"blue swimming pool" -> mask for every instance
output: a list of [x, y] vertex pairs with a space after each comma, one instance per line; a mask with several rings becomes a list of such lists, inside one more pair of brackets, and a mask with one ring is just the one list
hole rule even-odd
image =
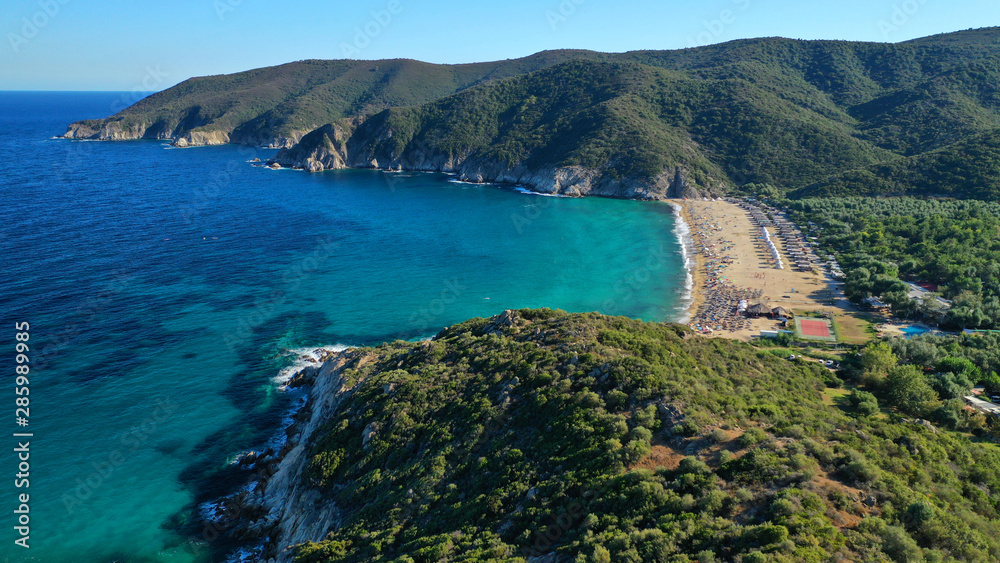
[[920, 335], [931, 331], [932, 330], [926, 327], [914, 326], [908, 326], [901, 329], [902, 332], [905, 333], [907, 338], [910, 338], [916, 335]]

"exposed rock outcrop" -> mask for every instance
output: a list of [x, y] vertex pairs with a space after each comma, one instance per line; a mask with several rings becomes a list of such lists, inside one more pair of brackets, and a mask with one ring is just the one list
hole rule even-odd
[[512, 328], [526, 323], [523, 319], [519, 317], [516, 311], [512, 310], [506, 310], [502, 313], [494, 316], [490, 318], [488, 324], [483, 327], [482, 334], [497, 334], [506, 332]]
[[313, 131], [302, 137], [301, 141], [295, 145], [279, 152], [280, 157], [273, 161], [285, 166], [301, 168], [312, 172], [316, 172], [328, 169], [341, 169], [349, 167], [347, 148], [345, 144], [351, 133], [350, 122], [339, 124], [328, 124]]
[[304, 136], [297, 145], [280, 151], [271, 162], [284, 166], [313, 172], [347, 168], [379, 168], [389, 170], [431, 171], [453, 173], [461, 180], [476, 183], [500, 183], [521, 185], [539, 193], [579, 197], [592, 196], [645, 200], [696, 198], [724, 193], [721, 185], [697, 185], [683, 166], [670, 167], [651, 178], [634, 177], [620, 178], [608, 171], [573, 165], [530, 168], [522, 164], [512, 166], [473, 155], [454, 155], [420, 143], [410, 143], [399, 155], [389, 148], [395, 131], [388, 129], [374, 131], [369, 127], [360, 127], [362, 120], [326, 125]]
[[179, 126], [171, 130], [164, 124], [129, 123], [113, 120], [90, 120], [72, 123], [63, 137], [69, 139], [116, 140], [153, 139], [171, 140], [174, 147], [190, 147], [234, 143], [282, 149], [269, 164], [301, 169], [311, 172], [348, 168], [375, 168], [455, 173], [460, 180], [478, 183], [501, 183], [521, 185], [540, 193], [578, 197], [593, 196], [646, 200], [697, 198], [722, 193], [721, 185], [699, 185], [691, 179], [687, 170], [681, 165], [669, 168], [652, 178], [633, 177], [619, 178], [607, 171], [579, 166], [545, 166], [531, 169], [521, 163], [512, 166], [473, 155], [452, 155], [423, 144], [412, 144], [398, 154], [386, 148], [395, 133], [390, 129], [363, 128], [364, 119], [358, 118], [325, 125], [309, 133], [293, 132], [288, 136], [273, 137], [266, 131], [251, 132], [195, 129], [178, 134]]
[[194, 146], [204, 146], [225, 144], [231, 141], [228, 134], [222, 131], [191, 131], [175, 139], [172, 143], [174, 146], [182, 148]]
[[330, 531], [340, 524], [341, 513], [336, 504], [320, 491], [311, 486], [307, 474], [310, 459], [309, 455], [320, 428], [336, 414], [342, 399], [351, 393], [342, 373], [345, 369], [365, 360], [350, 350], [327, 356], [321, 367], [302, 374], [291, 381], [296, 386], [312, 383], [308, 401], [295, 416], [296, 422], [287, 430], [288, 438], [280, 454], [280, 461], [258, 454], [253, 455], [253, 461], [242, 460], [247, 464], [270, 460], [271, 466], [268, 471], [259, 471], [258, 475], [264, 475], [251, 492], [244, 492], [219, 503], [236, 502], [240, 506], [230, 510], [242, 516], [233, 529], [233, 538], [270, 538], [264, 549], [262, 560], [284, 562], [294, 559], [291, 547], [309, 541], [319, 541]]
[[[67, 139], [109, 140], [111, 141], [143, 139], [149, 128], [148, 124], [140, 123], [123, 124], [119, 121], [94, 120], [76, 122], [70, 125], [63, 137]], [[148, 137], [152, 138], [162, 138], [160, 137]]]
[[301, 140], [305, 132], [301, 131], [292, 131], [280, 136], [266, 130], [251, 132], [241, 130], [211, 129], [187, 129], [181, 125], [171, 126], [161, 121], [153, 124], [142, 122], [127, 122], [123, 120], [105, 119], [79, 121], [71, 124], [62, 137], [66, 139], [85, 140], [118, 141], [143, 139], [170, 140], [172, 145], [179, 148], [216, 145], [231, 143], [268, 148], [291, 148]]

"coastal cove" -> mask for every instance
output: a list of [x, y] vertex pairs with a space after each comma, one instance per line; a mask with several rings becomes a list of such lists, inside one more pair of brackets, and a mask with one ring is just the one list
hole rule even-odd
[[134, 3], [14, 1], [7, 4], [9, 49], [0, 66], [0, 148], [8, 155], [0, 182], [0, 311], [7, 327], [0, 361], [7, 374], [6, 487], [0, 487], [0, 563], [690, 563], [1000, 563], [1000, 3], [864, 2], [791, 6], [735, 0], [720, 3], [405, 3], [244, 2]]
[[213, 560], [221, 547], [202, 540], [201, 506], [239, 487], [240, 471], [230, 463], [242, 452], [268, 444], [300, 397], [282, 391], [275, 377], [294, 362], [303, 348], [338, 345], [365, 346], [398, 340], [421, 340], [470, 317], [489, 317], [510, 308], [551, 307], [576, 312], [596, 311], [652, 321], [684, 320], [690, 284], [678, 235], [683, 229], [668, 203], [608, 199], [544, 197], [501, 186], [466, 184], [440, 173], [339, 170], [314, 174], [252, 166], [250, 160], [273, 158], [274, 150], [229, 145], [175, 150], [162, 141], [96, 142], [53, 140], [71, 120], [106, 115], [122, 93], [3, 93], [1, 146], [47, 166], [13, 167], [3, 180], [4, 201], [15, 218], [4, 225], [0, 245], [12, 259], [0, 299], [14, 319], [31, 322], [35, 350], [31, 399], [40, 407], [31, 425], [46, 446], [37, 450], [38, 482], [33, 481], [33, 553], [41, 560], [138, 558], [177, 561]]

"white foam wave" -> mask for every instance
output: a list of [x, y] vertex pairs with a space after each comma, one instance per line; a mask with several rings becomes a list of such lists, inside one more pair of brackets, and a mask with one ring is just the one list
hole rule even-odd
[[319, 367], [322, 357], [330, 353], [337, 353], [352, 347], [341, 344], [334, 344], [334, 345], [314, 347], [307, 347], [287, 350], [286, 355], [296, 357], [294, 363], [280, 371], [272, 380], [280, 388], [284, 388], [291, 379], [300, 373], [303, 369]]
[[[288, 387], [289, 381], [306, 369], [319, 369], [322, 364], [322, 357], [332, 353], [339, 353], [352, 347], [341, 344], [334, 345], [288, 349], [285, 354], [296, 358], [293, 364], [281, 370], [272, 380], [279, 391], [292, 395], [294, 405], [283, 414], [280, 425], [281, 431], [277, 433], [268, 440], [264, 449], [270, 448], [277, 452], [281, 450], [287, 440], [287, 434], [285, 430], [293, 424], [295, 415], [306, 403], [308, 399], [308, 389], [293, 389]], [[240, 459], [246, 452], [235, 458]]]
[[457, 177], [451, 177], [446, 180], [450, 183], [479, 186], [492, 185], [491, 183], [485, 182], [472, 182], [458, 179]]
[[[288, 382], [305, 369], [318, 368], [322, 365], [322, 358], [331, 353], [338, 353], [353, 347], [341, 344], [307, 347], [286, 350], [285, 355], [296, 357], [293, 364], [281, 370], [271, 381], [276, 385], [278, 390], [290, 394], [293, 398], [292, 405], [281, 417], [280, 430], [255, 452], [261, 453], [271, 449], [277, 456], [287, 441], [287, 430], [294, 422], [294, 416], [307, 402], [309, 393], [308, 388], [291, 389], [287, 386]], [[242, 547], [228, 557], [225, 561], [257, 561], [266, 541], [260, 541], [253, 545]], [[223, 498], [199, 504], [199, 513], [206, 522], [218, 521], [217, 513], [219, 508], [227, 498]], [[242, 492], [252, 492], [259, 483], [255, 478], [244, 485], [232, 495]], [[243, 451], [234, 457], [229, 464], [238, 464], [251, 451]]]
[[270, 448], [277, 452], [281, 450], [287, 440], [287, 436], [285, 430], [293, 424], [295, 414], [306, 404], [308, 397], [308, 389], [294, 389], [288, 387], [289, 381], [306, 369], [319, 369], [322, 364], [321, 359], [329, 353], [337, 353], [351, 348], [351, 346], [338, 344], [326, 346], [297, 348], [286, 350], [285, 355], [296, 357], [294, 363], [281, 370], [271, 380], [278, 392], [286, 393], [291, 396], [293, 404], [283, 415], [279, 426], [281, 430], [275, 434], [262, 445], [251, 450], [242, 451], [235, 455], [229, 463], [236, 464], [252, 451], [265, 451]]
[[260, 561], [264, 553], [263, 546], [265, 542], [261, 542], [261, 544], [252, 548], [240, 548], [226, 559], [227, 563], [240, 563]]
[[562, 194], [552, 194], [544, 193], [533, 191], [529, 189], [522, 186], [515, 186], [514, 190], [520, 193], [528, 195], [532, 195], [536, 196], [547, 197], [565, 198], [572, 197]]
[[679, 323], [687, 323], [693, 314], [691, 310], [694, 300], [694, 282], [693, 271], [696, 266], [694, 256], [694, 242], [689, 225], [685, 221], [682, 214], [682, 207], [678, 204], [671, 202], [670, 204], [674, 211], [676, 219], [673, 231], [679, 243], [684, 266], [686, 272], [684, 293], [681, 299], [681, 304], [676, 308], [680, 314]]
[[183, 147], [179, 146], [169, 143], [163, 143], [160, 145], [164, 148], [169, 150], [172, 149], [182, 150], [187, 149], [206, 148], [216, 146], [220, 145], [200, 144], [191, 144]]

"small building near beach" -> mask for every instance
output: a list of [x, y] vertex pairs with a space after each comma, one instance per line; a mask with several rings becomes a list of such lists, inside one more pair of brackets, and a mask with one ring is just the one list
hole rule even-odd
[[771, 310], [771, 317], [776, 318], [781, 317], [790, 318], [794, 317], [791, 311], [783, 307], [779, 306]]
[[887, 313], [891, 311], [891, 307], [879, 298], [873, 297], [868, 297], [863, 300], [863, 304], [874, 311], [883, 313]]
[[767, 304], [761, 303], [758, 303], [748, 306], [745, 312], [746, 316], [752, 318], [756, 318], [767, 315], [771, 315], [771, 308]]

